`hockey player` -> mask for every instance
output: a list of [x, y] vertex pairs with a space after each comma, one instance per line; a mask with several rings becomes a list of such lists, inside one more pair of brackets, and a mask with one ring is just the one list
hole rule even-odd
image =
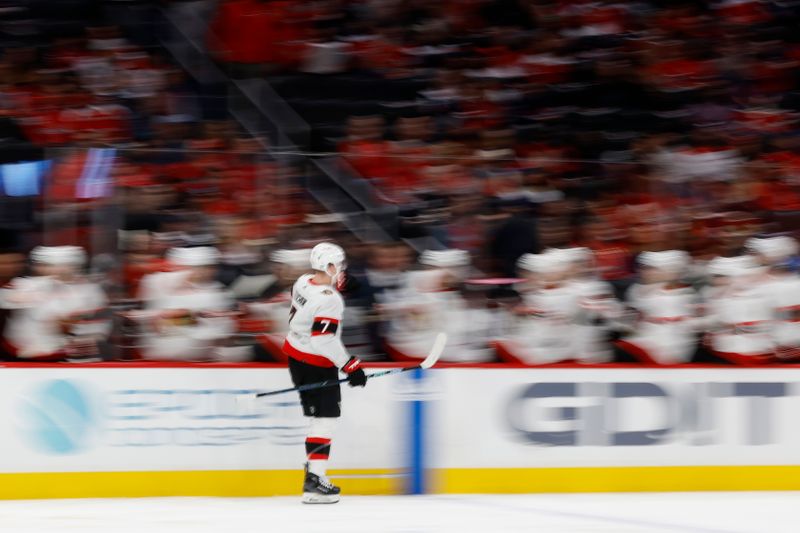
[[758, 279], [758, 284], [768, 300], [773, 306], [774, 321], [771, 332], [775, 347], [775, 356], [782, 360], [800, 360], [800, 277], [789, 269], [789, 262], [798, 252], [798, 242], [789, 236], [776, 236], [765, 238], [754, 238], [747, 241], [746, 246], [750, 252], [768, 271]]
[[643, 362], [666, 365], [686, 362], [691, 359], [696, 348], [696, 315], [700, 300], [694, 289], [681, 283], [681, 276], [688, 266], [689, 258], [685, 251], [669, 250], [658, 252], [645, 252], [639, 255], [641, 281], [629, 288], [627, 295], [627, 304], [639, 313], [639, 320], [635, 327], [635, 333], [617, 342], [621, 348]]
[[764, 275], [764, 267], [759, 266], [751, 255], [727, 258], [719, 257], [709, 262], [708, 271], [714, 278], [714, 285], [705, 292], [708, 296], [706, 315], [710, 350], [717, 356], [738, 364], [749, 364], [773, 360], [774, 344], [772, 337], [773, 317], [773, 306], [763, 288], [755, 281]]
[[540, 254], [525, 254], [518, 260], [518, 268], [526, 274], [528, 281], [519, 287], [523, 303], [514, 310], [517, 316], [515, 331], [495, 343], [499, 354], [506, 361], [527, 364], [545, 364], [574, 359], [576, 355], [576, 342], [574, 321], [579, 309], [577, 292], [567, 282], [567, 276], [570, 265], [571, 258], [560, 250], [550, 249]]
[[[284, 351], [289, 357], [289, 368], [294, 385], [299, 386], [338, 378], [339, 369], [348, 376], [350, 386], [365, 386], [367, 379], [359, 359], [348, 354], [341, 340], [341, 322], [344, 310], [344, 300], [335, 288], [344, 274], [346, 266], [344, 250], [336, 244], [324, 242], [315, 246], [311, 251], [310, 264], [315, 273], [300, 276], [292, 288], [292, 302], [289, 314], [289, 331], [283, 346]], [[300, 396], [303, 413], [309, 420], [309, 432], [305, 443], [307, 459], [302, 502], [311, 504], [339, 502], [340, 489], [328, 480], [326, 472], [335, 422], [340, 415], [341, 392], [339, 385], [302, 392]]]
[[233, 300], [220, 283], [214, 280], [219, 253], [214, 247], [170, 248], [166, 258], [174, 270], [151, 274], [143, 278], [140, 287], [140, 298], [145, 302], [145, 312], [141, 314], [142, 324], [147, 333], [144, 338], [143, 355], [148, 358], [163, 360], [238, 360], [240, 357], [228, 357], [222, 345], [236, 330], [232, 312]]
[[5, 352], [19, 359], [34, 360], [84, 359], [99, 356], [98, 342], [104, 341], [110, 332], [111, 322], [103, 314], [107, 307], [107, 299], [101, 288], [85, 279], [79, 272], [86, 260], [85, 252], [79, 246], [39, 246], [30, 253], [32, 276], [14, 278], [0, 293], [0, 306], [10, 311], [3, 338]]
[[474, 306], [462, 295], [461, 288], [470, 267], [470, 257], [467, 251], [455, 249], [440, 250], [425, 250], [418, 259], [424, 269], [408, 273], [406, 287], [396, 293], [394, 299], [386, 299], [380, 308], [392, 317], [387, 338], [387, 351], [395, 360], [421, 360], [439, 332], [447, 332], [448, 342], [441, 357], [441, 361], [458, 362], [484, 362], [492, 359], [492, 354], [487, 342], [494, 327], [494, 315], [490, 310]]
[[614, 289], [610, 284], [597, 278], [594, 267], [595, 261], [594, 255], [590, 249], [581, 247], [560, 250], [561, 254], [566, 256], [568, 267], [568, 279], [567, 284], [575, 293], [577, 300], [577, 312], [574, 318], [575, 359], [587, 363], [599, 363], [608, 362], [613, 359], [613, 348], [610, 341], [611, 332], [622, 328], [623, 307], [614, 295]]

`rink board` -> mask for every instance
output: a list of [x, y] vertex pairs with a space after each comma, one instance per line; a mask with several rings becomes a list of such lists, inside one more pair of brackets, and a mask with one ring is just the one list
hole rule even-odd
[[[509, 368], [481, 367], [434, 369], [417, 381], [407, 374], [375, 380], [364, 389], [343, 388], [343, 416], [335, 436], [331, 458], [332, 476], [349, 494], [393, 494], [406, 491], [414, 478], [425, 492], [484, 493], [721, 490], [800, 490], [800, 423], [800, 369], [718, 368]], [[0, 498], [293, 495], [299, 492], [306, 426], [295, 394], [271, 397], [253, 404], [241, 401], [255, 392], [290, 387], [287, 369], [252, 365], [242, 367], [66, 366], [29, 367], [10, 365], [0, 370], [0, 420], [4, 421], [0, 450]]]
[[432, 455], [431, 491], [460, 493], [727, 490], [800, 490], [800, 425], [795, 421], [800, 408], [800, 369], [796, 368], [680, 368], [658, 369], [629, 368], [451, 369], [434, 371], [429, 379]]
[[[284, 368], [245, 367], [239, 368], [118, 368], [63, 366], [59, 368], [0, 368], [0, 420], [5, 421], [0, 445], [0, 498], [21, 498], [194, 495], [199, 496], [260, 496], [300, 494], [307, 424], [295, 393], [247, 401], [257, 392], [291, 387], [289, 372]], [[404, 435], [409, 431], [403, 422], [402, 381], [384, 380], [364, 389], [343, 388], [343, 413], [332, 449], [332, 477], [354, 494], [390, 494], [402, 491], [403, 470], [406, 464]]]

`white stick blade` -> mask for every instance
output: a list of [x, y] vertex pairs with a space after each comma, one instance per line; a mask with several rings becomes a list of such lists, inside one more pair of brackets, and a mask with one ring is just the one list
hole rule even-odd
[[447, 336], [444, 332], [440, 332], [437, 336], [427, 358], [420, 364], [420, 368], [427, 369], [433, 366], [438, 360], [442, 353], [447, 342]]

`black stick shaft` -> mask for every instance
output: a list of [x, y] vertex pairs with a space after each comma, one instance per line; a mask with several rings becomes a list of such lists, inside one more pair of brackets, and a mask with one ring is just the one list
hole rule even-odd
[[[342, 383], [347, 382], [349, 378], [343, 378], [336, 380], [328, 380], [320, 382], [308, 384], [290, 388], [267, 392], [257, 393], [255, 397], [263, 397], [276, 395], [295, 391], [300, 392], [333, 386]], [[366, 375], [368, 379], [404, 372], [421, 368], [421, 366], [417, 365], [416, 366], [403, 368], [398, 368], [376, 372]]]

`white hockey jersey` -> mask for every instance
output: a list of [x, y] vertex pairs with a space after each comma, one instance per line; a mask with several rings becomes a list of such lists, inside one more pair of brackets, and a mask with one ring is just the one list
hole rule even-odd
[[695, 336], [697, 324], [696, 315], [699, 304], [699, 295], [691, 287], [678, 287], [670, 288], [661, 282], [650, 284], [635, 284], [628, 290], [627, 301], [630, 306], [638, 311], [641, 315], [634, 334], [624, 339], [625, 343], [632, 345], [648, 354], [650, 358], [661, 364], [671, 364], [687, 362], [692, 356], [695, 348]]
[[[163, 316], [149, 321], [148, 326], [156, 329], [145, 336], [143, 352], [147, 358], [177, 360], [201, 360], [221, 358], [217, 352], [217, 341], [228, 337], [235, 332], [235, 321], [224, 313], [230, 310], [233, 302], [231, 297], [218, 282], [199, 283], [189, 283], [190, 272], [185, 270], [171, 272], [162, 272], [151, 274], [143, 279], [140, 288], [140, 296], [153, 316]], [[167, 317], [170, 311], [181, 313], [171, 317]]]
[[92, 335], [99, 337], [107, 336], [110, 331], [110, 321], [97, 319], [96, 314], [107, 307], [106, 296], [98, 285], [85, 281], [67, 283], [45, 276], [16, 278], [0, 291], [0, 307], [12, 311], [3, 334], [5, 340], [21, 359], [53, 355], [66, 348], [72, 336]]
[[772, 336], [773, 320], [773, 305], [761, 287], [729, 287], [725, 290], [715, 291], [713, 299], [709, 299], [707, 306], [711, 346], [714, 351], [725, 354], [750, 356], [771, 354], [775, 348]]
[[350, 358], [341, 340], [341, 323], [344, 311], [344, 301], [341, 295], [329, 285], [321, 285], [314, 282], [314, 275], [307, 274], [300, 277], [295, 283], [292, 289], [292, 303], [289, 315], [289, 331], [283, 348], [285, 353], [294, 359], [317, 366], [342, 368]]
[[408, 275], [406, 287], [396, 293], [392, 299], [384, 302], [381, 307], [392, 316], [387, 337], [388, 346], [403, 356], [418, 359], [425, 357], [439, 332], [446, 332], [448, 340], [441, 356], [441, 361], [473, 363], [490, 361], [493, 355], [487, 341], [494, 336], [497, 329], [496, 316], [488, 309], [471, 305], [457, 290], [437, 290], [441, 283], [442, 272], [435, 270], [413, 272]]
[[762, 289], [768, 302], [773, 306], [774, 322], [772, 329], [772, 335], [778, 357], [797, 358], [800, 353], [800, 277], [792, 273], [788, 273], [780, 275], [768, 276], [764, 282]]
[[546, 364], [575, 358], [576, 351], [574, 319], [578, 311], [578, 293], [570, 286], [566, 284], [557, 287], [542, 288], [523, 294], [524, 307], [520, 311], [528, 313], [517, 319], [517, 332], [510, 337], [513, 355], [527, 364]]
[[611, 361], [613, 357], [613, 347], [609, 340], [609, 333], [614, 326], [618, 325], [623, 315], [623, 307], [614, 295], [613, 287], [608, 283], [603, 281], [590, 279], [575, 279], [570, 284], [577, 295], [578, 312], [574, 320], [575, 355], [577, 360], [589, 363], [598, 363]]

